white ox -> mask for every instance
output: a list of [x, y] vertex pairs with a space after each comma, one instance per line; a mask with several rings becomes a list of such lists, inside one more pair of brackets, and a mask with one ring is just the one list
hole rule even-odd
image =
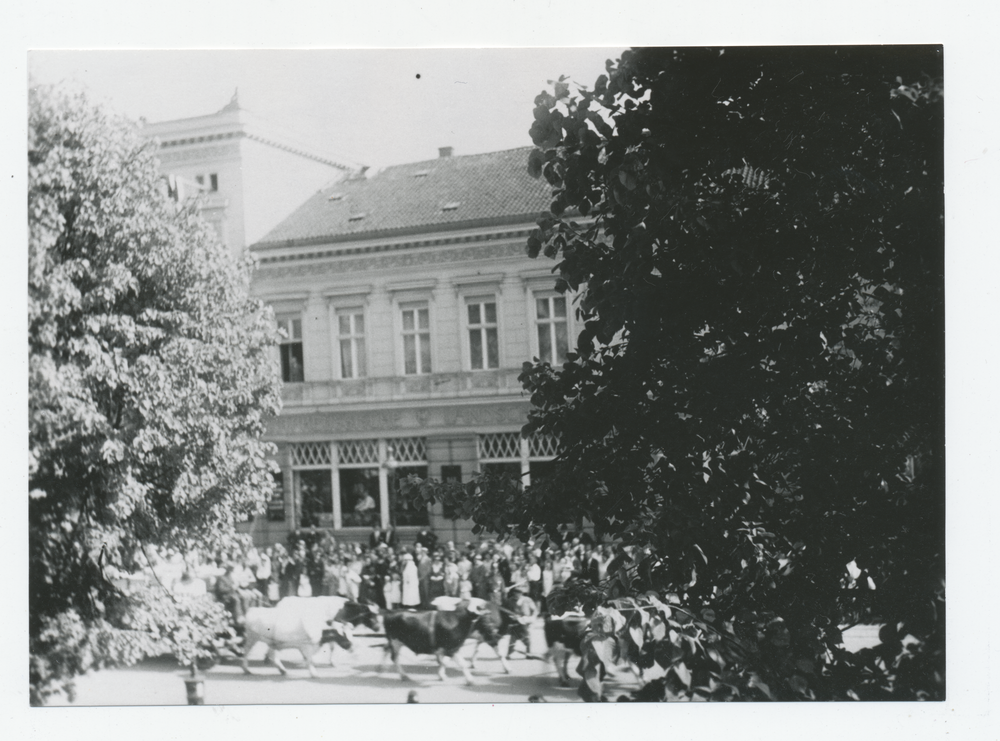
[[267, 659], [273, 662], [282, 674], [288, 674], [286, 669], [277, 655], [277, 651], [292, 648], [298, 649], [307, 662], [310, 677], [318, 677], [313, 659], [324, 641], [324, 632], [327, 640], [333, 640], [346, 649], [352, 646], [352, 632], [349, 623], [333, 622], [348, 601], [345, 597], [315, 597], [311, 598], [285, 598], [274, 607], [252, 607], [246, 612], [244, 646], [242, 666], [245, 673], [250, 674], [248, 659], [251, 650], [261, 641], [268, 645]]

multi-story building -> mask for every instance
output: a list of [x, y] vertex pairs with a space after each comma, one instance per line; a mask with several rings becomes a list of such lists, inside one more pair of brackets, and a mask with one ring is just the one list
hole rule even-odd
[[250, 526], [258, 543], [275, 542], [297, 528], [327, 528], [343, 539], [366, 537], [372, 524], [393, 525], [405, 536], [409, 528], [430, 525], [445, 539], [469, 540], [472, 524], [436, 507], [411, 509], [398, 497], [397, 482], [409, 472], [445, 480], [466, 480], [475, 472], [494, 465], [509, 469], [530, 482], [556, 453], [551, 440], [520, 438], [530, 403], [517, 379], [523, 363], [533, 357], [561, 363], [575, 334], [569, 298], [554, 291], [553, 261], [526, 257], [525, 239], [550, 201], [549, 185], [527, 175], [527, 148], [462, 157], [443, 147], [438, 158], [354, 175], [325, 187], [250, 248], [259, 260], [253, 291], [272, 306], [285, 335], [280, 347], [284, 408], [267, 433], [279, 449], [280, 491], [267, 515]]
[[202, 213], [234, 253], [249, 247], [259, 260], [253, 292], [272, 305], [285, 335], [276, 358], [283, 377], [283, 412], [268, 427], [268, 438], [278, 445], [278, 492], [266, 514], [240, 526], [262, 544], [283, 540], [290, 530], [329, 529], [342, 539], [366, 538], [372, 524], [393, 525], [403, 534], [428, 525], [449, 539], [470, 540], [472, 524], [437, 506], [413, 510], [398, 497], [398, 481], [408, 473], [464, 481], [483, 468], [502, 467], [530, 482], [556, 453], [551, 440], [520, 438], [529, 404], [517, 379], [523, 363], [534, 356], [561, 363], [575, 331], [569, 299], [553, 290], [552, 261], [527, 258], [525, 239], [551, 200], [548, 184], [527, 175], [528, 148], [457, 157], [446, 147], [436, 159], [369, 172], [291, 144], [287, 132], [271, 130], [238, 104], [236, 95], [226, 107], [212, 115], [142, 125], [144, 134], [159, 141], [161, 169], [179, 198], [195, 192]]

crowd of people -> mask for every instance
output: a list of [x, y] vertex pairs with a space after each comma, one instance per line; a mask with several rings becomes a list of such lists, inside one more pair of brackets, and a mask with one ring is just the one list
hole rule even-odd
[[552, 589], [573, 578], [588, 579], [597, 584], [605, 578], [616, 554], [614, 545], [595, 543], [586, 532], [567, 534], [561, 544], [487, 540], [477, 543], [439, 542], [438, 536], [427, 528], [420, 531], [412, 545], [401, 545], [395, 531], [374, 526], [366, 543], [338, 542], [328, 531], [310, 539], [305, 533], [292, 533], [288, 547], [280, 543], [259, 550], [247, 539], [230, 551], [207, 554], [194, 551], [184, 554], [173, 551], [152, 554], [150, 567], [160, 584], [179, 595], [213, 594], [228, 607], [238, 626], [248, 606], [272, 604], [287, 596], [339, 595], [356, 601], [377, 603], [381, 609], [429, 609], [436, 597], [481, 598], [516, 611], [519, 615], [530, 617], [545, 607], [545, 599]]

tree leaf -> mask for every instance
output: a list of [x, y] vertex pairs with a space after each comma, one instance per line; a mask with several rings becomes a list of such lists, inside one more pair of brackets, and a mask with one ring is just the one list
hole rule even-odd
[[529, 154], [527, 168], [529, 175], [537, 180], [541, 176], [544, 160], [542, 153], [539, 149], [533, 149]]
[[633, 644], [639, 649], [641, 650], [644, 644], [644, 631], [640, 625], [632, 625], [628, 627], [628, 632]]

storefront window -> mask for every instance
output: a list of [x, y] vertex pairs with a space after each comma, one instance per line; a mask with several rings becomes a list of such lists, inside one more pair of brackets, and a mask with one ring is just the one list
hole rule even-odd
[[555, 461], [539, 461], [533, 460], [529, 462], [530, 478], [533, 484], [539, 482], [548, 476], [554, 468]]
[[482, 471], [491, 475], [499, 475], [506, 474], [518, 481], [522, 479], [521, 463], [515, 462], [489, 462], [481, 464]]
[[404, 466], [395, 468], [390, 474], [389, 481], [390, 521], [393, 526], [417, 526], [429, 524], [428, 510], [426, 504], [415, 507], [408, 504], [407, 500], [400, 494], [399, 483], [409, 475], [415, 475], [423, 479], [427, 479], [428, 473], [427, 466], [423, 466]]
[[[420, 526], [429, 524], [427, 507], [409, 507], [398, 495], [398, 480], [412, 473], [424, 478], [428, 477], [426, 441], [418, 436], [392, 438], [365, 438], [332, 442], [322, 441], [294, 443], [290, 448], [297, 527], [342, 528], [369, 528], [377, 524], [388, 524]], [[274, 518], [282, 517], [283, 498], [280, 493], [280, 478], [275, 479], [278, 490], [268, 510], [274, 509]]]
[[321, 470], [296, 471], [295, 476], [297, 498], [299, 503], [300, 521], [300, 527], [333, 527], [333, 517], [332, 482], [330, 472]]
[[380, 521], [380, 498], [378, 468], [342, 468], [339, 473], [342, 527], [370, 527]]
[[558, 439], [547, 435], [536, 435], [525, 439], [515, 432], [479, 434], [478, 447], [479, 471], [492, 474], [506, 473], [526, 487], [550, 475], [559, 449]]

